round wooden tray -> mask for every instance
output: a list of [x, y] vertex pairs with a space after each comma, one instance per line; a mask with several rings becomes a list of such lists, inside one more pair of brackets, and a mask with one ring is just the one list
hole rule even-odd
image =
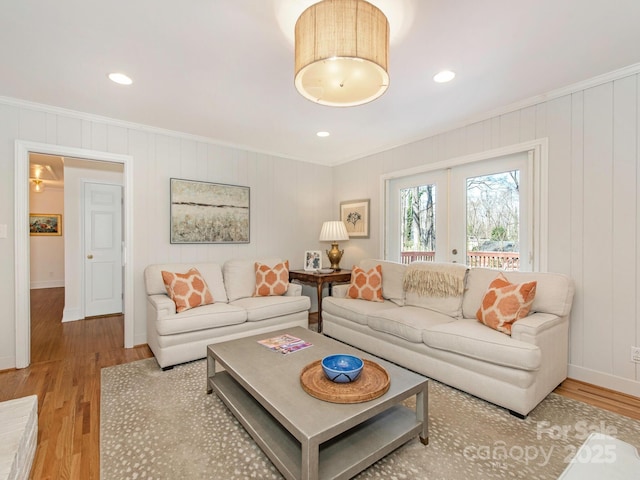
[[353, 382], [345, 383], [337, 383], [328, 379], [323, 372], [320, 359], [311, 363], [303, 368], [300, 375], [301, 386], [309, 395], [325, 401], [336, 403], [360, 403], [374, 399], [382, 395], [389, 389], [390, 379], [386, 370], [375, 362], [363, 359], [364, 366], [359, 378]]

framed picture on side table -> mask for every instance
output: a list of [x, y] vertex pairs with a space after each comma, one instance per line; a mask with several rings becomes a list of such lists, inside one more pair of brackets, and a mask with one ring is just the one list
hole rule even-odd
[[304, 268], [305, 271], [315, 271], [322, 268], [322, 251], [305, 251]]
[[367, 199], [360, 200], [344, 201], [340, 203], [340, 218], [344, 223], [350, 238], [369, 238], [369, 208], [370, 200]]

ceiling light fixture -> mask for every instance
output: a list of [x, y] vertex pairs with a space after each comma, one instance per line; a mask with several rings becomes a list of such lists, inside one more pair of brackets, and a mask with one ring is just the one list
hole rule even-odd
[[122, 73], [110, 73], [108, 76], [109, 79], [116, 83], [123, 85], [131, 85], [133, 82], [131, 78], [126, 75]]
[[324, 0], [307, 8], [299, 17], [295, 26], [295, 85], [300, 94], [312, 101], [323, 105], [344, 107], [360, 105], [374, 100], [382, 95], [389, 87], [388, 62], [389, 40], [389, 24], [385, 15], [378, 8], [364, 0]]
[[433, 77], [433, 80], [438, 83], [445, 83], [451, 81], [456, 76], [455, 72], [447, 70], [445, 70], [440, 72]]
[[319, 137], [326, 137], [330, 136], [330, 132], [324, 131], [320, 131], [315, 134]]
[[35, 178], [36, 179], [31, 179], [32, 185], [32, 191], [36, 193], [41, 193], [43, 192], [45, 187], [44, 183], [41, 179]]

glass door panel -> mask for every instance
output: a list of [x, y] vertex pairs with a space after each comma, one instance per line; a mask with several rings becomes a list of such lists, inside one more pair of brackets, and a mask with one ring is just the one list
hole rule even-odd
[[452, 168], [451, 173], [451, 208], [452, 216], [450, 244], [450, 261], [464, 263], [472, 267], [484, 267], [508, 270], [531, 270], [531, 250], [528, 196], [530, 176], [528, 172], [528, 156], [525, 152], [503, 158]]
[[446, 181], [447, 177], [446, 170], [439, 171], [391, 180], [389, 184], [388, 196], [386, 248], [385, 254], [387, 259], [403, 263], [410, 263], [414, 261], [446, 261], [447, 223], [448, 209]]
[[434, 261], [436, 246], [436, 184], [429, 184], [406, 188], [400, 190], [401, 240], [401, 263], [410, 263], [414, 261]]
[[466, 238], [467, 264], [471, 267], [482, 267], [497, 268], [507, 270], [519, 270], [519, 218], [520, 214], [519, 201], [519, 186], [520, 170], [506, 172], [467, 178], [466, 191]]

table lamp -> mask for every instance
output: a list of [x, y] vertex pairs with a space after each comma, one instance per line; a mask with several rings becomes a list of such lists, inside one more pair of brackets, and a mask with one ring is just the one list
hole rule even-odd
[[331, 264], [331, 268], [338, 272], [340, 269], [339, 263], [345, 250], [339, 250], [338, 245], [338, 241], [344, 241], [350, 239], [345, 224], [341, 221], [328, 221], [323, 223], [319, 240], [332, 243], [332, 249], [326, 251], [328, 257]]

